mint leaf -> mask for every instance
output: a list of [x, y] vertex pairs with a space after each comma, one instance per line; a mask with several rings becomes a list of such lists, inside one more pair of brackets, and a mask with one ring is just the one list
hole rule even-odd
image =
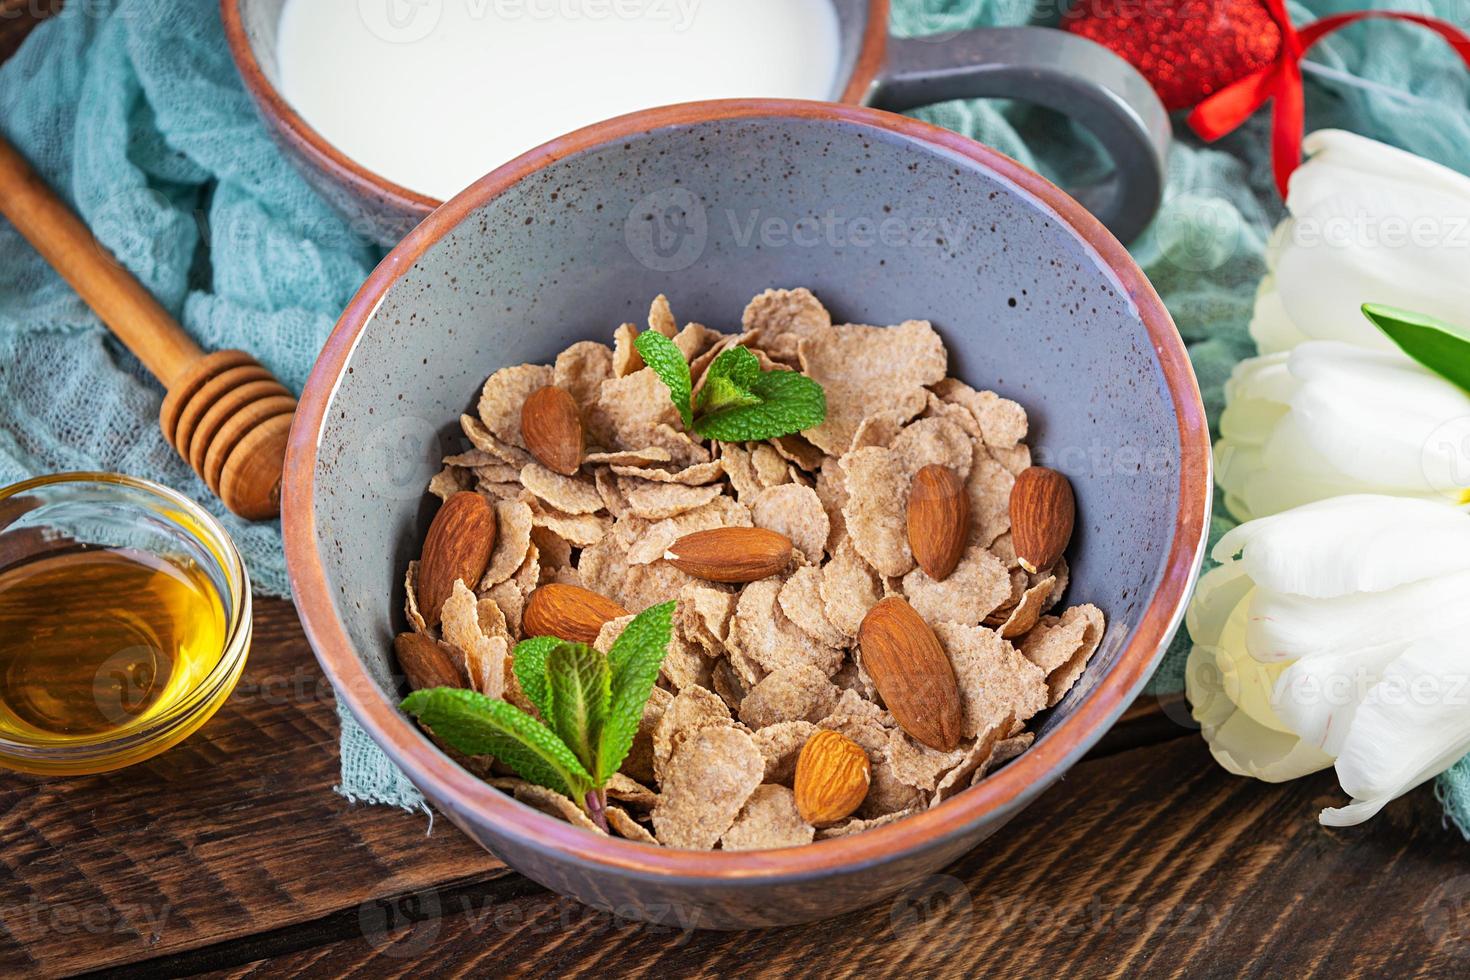
[[1406, 354], [1420, 364], [1464, 389], [1470, 390], [1470, 330], [1427, 315], [1375, 304], [1363, 304], [1362, 310], [1366, 317], [1392, 340]]
[[670, 390], [671, 400], [678, 410], [686, 428], [692, 427], [691, 391], [692, 382], [688, 364], [680, 350], [670, 339], [650, 329], [641, 333], [634, 339], [634, 345], [648, 367], [652, 369]]
[[672, 635], [672, 617], [676, 602], [671, 601], [646, 609], [631, 621], [609, 651], [607, 658], [611, 673], [611, 697], [609, 709], [601, 731], [597, 765], [594, 774], [597, 786], [601, 786], [619, 768], [626, 757], [642, 718], [644, 708], [656, 681]]
[[549, 718], [548, 703], [548, 689], [546, 677], [546, 663], [550, 652], [565, 641], [553, 636], [542, 636], [524, 640], [515, 647], [513, 653], [513, 671], [527, 697], [535, 706], [544, 718]]
[[556, 646], [547, 658], [545, 674], [549, 691], [549, 706], [545, 713], [549, 726], [589, 772], [596, 772], [600, 733], [609, 709], [610, 695], [610, 670], [607, 656], [585, 644], [565, 642]]
[[737, 346], [726, 350], [719, 354], [711, 364], [707, 372], [697, 400], [696, 409], [701, 414], [716, 412], [731, 408], [760, 404], [760, 399], [750, 391], [760, 374], [760, 362], [747, 348]]
[[574, 800], [581, 800], [592, 786], [592, 780], [585, 768], [556, 734], [526, 713], [504, 701], [491, 699], [468, 689], [434, 688], [414, 692], [401, 703], [403, 710], [416, 717], [439, 738], [455, 749], [467, 755], [492, 755], [507, 764], [525, 779], [561, 793]]
[[734, 346], [720, 353], [711, 364], [706, 375], [707, 381], [719, 378], [727, 379], [740, 389], [748, 391], [752, 388], [761, 372], [760, 360], [750, 350], [742, 346]]
[[701, 389], [698, 401], [698, 408], [701, 413], [711, 413], [723, 411], [727, 409], [761, 404], [761, 400], [747, 389], [739, 386], [729, 378], [709, 378]]
[[751, 386], [750, 393], [759, 401], [755, 404], [734, 405], [703, 415], [695, 421], [694, 428], [699, 435], [725, 442], [762, 440], [790, 434], [819, 425], [826, 417], [825, 393], [817, 382], [794, 371], [779, 370], [760, 373]]

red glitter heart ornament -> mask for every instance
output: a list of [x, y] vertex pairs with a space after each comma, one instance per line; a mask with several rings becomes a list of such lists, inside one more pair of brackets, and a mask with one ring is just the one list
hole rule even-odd
[[1065, 15], [1063, 26], [1070, 31], [1104, 45], [1129, 62], [1147, 78], [1169, 111], [1189, 108], [1236, 81], [1272, 63], [1280, 52], [1283, 32], [1260, 0], [1082, 0]]

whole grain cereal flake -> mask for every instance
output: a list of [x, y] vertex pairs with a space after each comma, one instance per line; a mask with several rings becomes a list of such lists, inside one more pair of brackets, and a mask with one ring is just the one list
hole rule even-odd
[[802, 720], [779, 722], [755, 730], [753, 737], [765, 761], [764, 782], [790, 785], [794, 779], [795, 769], [800, 753], [809, 738], [818, 730], [815, 724]]
[[746, 802], [761, 782], [765, 766], [764, 759], [748, 732], [727, 726], [704, 728], [689, 735], [674, 748], [664, 770], [659, 801], [652, 811], [653, 826], [658, 839], [663, 845], [693, 849], [711, 849], [730, 828]]
[[851, 445], [859, 423], [874, 412], [902, 407], [911, 409], [910, 417], [923, 410], [928, 398], [923, 386], [939, 382], [946, 374], [947, 357], [942, 341], [927, 321], [910, 321], [891, 327], [844, 325], [803, 338], [797, 347], [802, 371], [822, 385], [827, 397], [827, 416], [823, 423], [803, 433], [813, 444], [830, 454], [841, 454]]
[[933, 625], [935, 633], [949, 657], [955, 673], [964, 708], [962, 733], [966, 737], [974, 737], [995, 726], [1009, 714], [1018, 724], [1027, 721], [1047, 705], [1047, 687], [1044, 673], [997, 632], [988, 628], [944, 622]]
[[762, 489], [751, 502], [750, 513], [754, 526], [774, 531], [790, 539], [794, 548], [813, 561], [820, 561], [823, 556], [829, 531], [828, 518], [820, 500], [813, 489], [795, 482]]
[[1048, 690], [1047, 706], [1055, 705], [1082, 675], [1088, 661], [1100, 643], [1105, 629], [1104, 615], [1096, 606], [1089, 604], [1067, 609], [1060, 617], [1045, 617], [1022, 643], [1021, 651], [1027, 659], [1045, 673]]
[[841, 693], [822, 671], [811, 665], [802, 664], [773, 671], [751, 689], [740, 705], [739, 716], [741, 721], [755, 730], [786, 721], [813, 721], [827, 716], [835, 706]]
[[780, 785], [761, 784], [752, 792], [730, 827], [721, 838], [721, 847], [725, 850], [746, 850], [788, 847], [811, 843], [816, 829], [800, 816], [792, 789]]
[[554, 371], [552, 367], [524, 364], [501, 369], [490, 376], [483, 386], [477, 408], [480, 419], [488, 430], [498, 439], [524, 450], [525, 445], [520, 428], [522, 408], [528, 396], [541, 388], [554, 383]]

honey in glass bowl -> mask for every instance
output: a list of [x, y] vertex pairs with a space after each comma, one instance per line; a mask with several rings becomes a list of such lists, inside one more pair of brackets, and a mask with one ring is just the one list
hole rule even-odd
[[79, 773], [103, 771], [140, 761], [168, 748], [198, 728], [230, 694], [243, 666], [250, 635], [248, 578], [232, 543], [217, 522], [197, 505], [154, 483], [110, 474], [62, 474], [0, 490], [0, 765], [37, 773]]

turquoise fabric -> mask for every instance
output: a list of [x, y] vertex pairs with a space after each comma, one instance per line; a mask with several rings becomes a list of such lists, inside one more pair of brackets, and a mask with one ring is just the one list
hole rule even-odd
[[[310, 192], [265, 136], [224, 47], [215, 0], [92, 0], [68, 5], [0, 69], [0, 127], [122, 260], [206, 348], [247, 348], [288, 385], [298, 390], [335, 318], [380, 255]], [[163, 440], [156, 422], [161, 390], [6, 223], [0, 224], [0, 482], [63, 469], [108, 469], [148, 476], [178, 488], [220, 513], [245, 555], [258, 591], [284, 596], [286, 584], [277, 525], [242, 523], [226, 513]], [[1247, 329], [1267, 235], [1282, 213], [1270, 175], [1266, 120], [1262, 116], [1212, 148], [1181, 134], [1170, 161], [1168, 198], [1159, 218], [1132, 250], [1166, 301], [1187, 341], [1212, 419], [1221, 408], [1221, 386], [1235, 362], [1254, 353]], [[1446, 46], [1426, 31], [1377, 22], [1351, 28], [1314, 48], [1314, 59], [1337, 77], [1309, 83], [1308, 128], [1339, 126], [1394, 144], [1470, 173], [1470, 79]], [[1055, 179], [1100, 166], [1064, 120], [1024, 105], [957, 101], [914, 114], [983, 140]], [[893, 30], [904, 35], [933, 34], [977, 26], [1056, 22], [1056, 4], [1047, 0], [893, 0]], [[343, 792], [352, 798], [415, 807], [423, 801], [349, 717], [343, 717]], [[1464, 6], [1453, 0], [1313, 0], [1291, 6], [1296, 23], [1351, 9], [1395, 7], [1465, 21]], [[1447, 814], [1470, 836], [1470, 765], [1467, 759], [1438, 783]], [[1150, 687], [1159, 693], [1181, 688], [1184, 640], [1176, 643]], [[1217, 516], [1215, 536], [1229, 525]]]

